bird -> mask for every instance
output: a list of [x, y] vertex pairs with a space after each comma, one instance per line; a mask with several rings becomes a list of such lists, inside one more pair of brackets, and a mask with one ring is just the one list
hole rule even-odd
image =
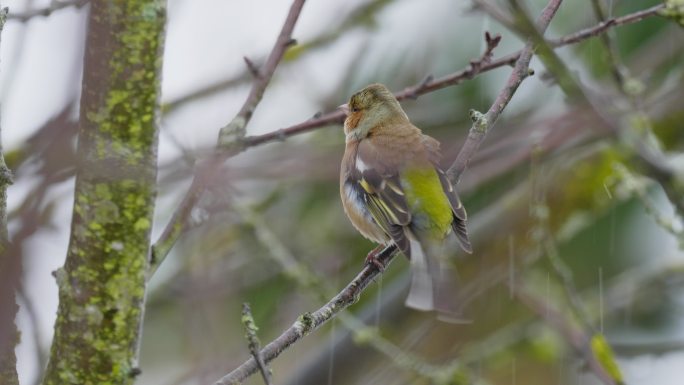
[[468, 253], [473, 253], [466, 226], [467, 214], [454, 186], [440, 165], [440, 143], [412, 124], [395, 96], [382, 84], [374, 83], [353, 94], [347, 103], [339, 107], [346, 115], [344, 123], [345, 149], [340, 168], [340, 192], [343, 208], [355, 228], [366, 238], [382, 246], [394, 244], [409, 260], [411, 265], [411, 287], [405, 303], [408, 307], [425, 311], [437, 311], [449, 315], [454, 313], [454, 284], [444, 257], [444, 249], [447, 236], [453, 231], [461, 248]]

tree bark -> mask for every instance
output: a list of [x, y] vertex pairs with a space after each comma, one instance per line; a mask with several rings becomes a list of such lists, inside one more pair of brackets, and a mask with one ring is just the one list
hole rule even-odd
[[[2, 149], [2, 141], [0, 137], [0, 385], [19, 385], [16, 367], [16, 361], [15, 348], [19, 341], [20, 335], [14, 322], [18, 309], [15, 296], [21, 268], [21, 263], [11, 251], [9, 240], [7, 224], [7, 189], [12, 183], [12, 174], [5, 162]], [[1, 8], [0, 13], [0, 35], [4, 27], [8, 12], [8, 8]]]
[[78, 163], [70, 241], [65, 266], [55, 272], [59, 290], [59, 308], [48, 367], [43, 384], [131, 384], [139, 371], [137, 362], [144, 308], [145, 284], [156, 190], [157, 154], [160, 84], [166, 15], [166, 0], [113, 0], [91, 2], [86, 43], [85, 60], [79, 123]]

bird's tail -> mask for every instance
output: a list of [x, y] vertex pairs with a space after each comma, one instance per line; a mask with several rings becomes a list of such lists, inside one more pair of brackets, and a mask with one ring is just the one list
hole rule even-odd
[[411, 255], [411, 284], [410, 291], [405, 303], [409, 307], [424, 311], [438, 311], [439, 319], [450, 322], [467, 322], [462, 315], [461, 307], [457, 302], [457, 276], [454, 269], [448, 264], [444, 257], [443, 242], [431, 242], [427, 240], [420, 242], [412, 235], [410, 239]]

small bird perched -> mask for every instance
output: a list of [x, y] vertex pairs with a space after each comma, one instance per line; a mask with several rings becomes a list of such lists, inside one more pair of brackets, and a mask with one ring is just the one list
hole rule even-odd
[[435, 310], [453, 313], [453, 283], [445, 274], [442, 249], [447, 236], [453, 230], [463, 250], [472, 253], [466, 227], [466, 212], [452, 184], [439, 165], [440, 153], [438, 140], [424, 134], [411, 123], [394, 95], [383, 84], [371, 84], [351, 97], [349, 103], [341, 107], [347, 115], [344, 125], [346, 144], [340, 175], [340, 191], [344, 210], [354, 226], [364, 237], [383, 245], [395, 244], [412, 263], [412, 283], [406, 305], [421, 310]]

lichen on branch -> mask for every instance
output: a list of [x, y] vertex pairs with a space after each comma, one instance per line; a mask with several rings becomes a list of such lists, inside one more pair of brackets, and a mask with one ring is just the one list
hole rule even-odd
[[118, 0], [111, 2], [92, 2], [90, 11], [82, 92], [75, 198], [70, 239], [65, 266], [56, 272], [60, 301], [50, 358], [44, 384], [130, 384], [138, 373], [137, 363], [146, 285], [146, 273], [156, 189], [158, 126], [161, 64], [166, 16], [165, 0]]

